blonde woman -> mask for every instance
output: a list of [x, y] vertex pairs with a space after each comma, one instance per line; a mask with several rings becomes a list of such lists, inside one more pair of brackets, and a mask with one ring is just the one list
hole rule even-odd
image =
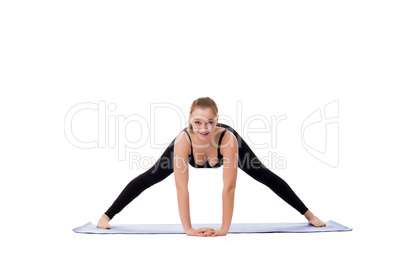
[[[186, 234], [190, 236], [223, 236], [228, 233], [231, 223], [233, 213], [236, 182], [238, 168], [242, 169], [245, 173], [268, 187], [286, 202], [294, 208], [308, 220], [308, 224], [318, 227], [327, 226], [307, 208], [286, 182], [263, 165], [247, 144], [237, 132], [229, 126], [218, 122], [218, 108], [215, 102], [209, 97], [196, 99], [192, 104], [190, 110], [189, 125], [180, 132], [167, 148], [159, 159], [152, 167], [129, 182], [114, 202], [102, 216], [97, 224], [97, 228], [111, 228], [109, 221], [134, 199], [146, 189], [163, 180], [174, 172], [179, 212], [183, 228]], [[224, 184], [222, 193], [223, 211], [222, 224], [220, 229], [205, 228], [193, 229], [190, 218], [188, 182], [189, 178], [188, 164], [195, 168], [218, 168], [223, 166], [223, 180]]]

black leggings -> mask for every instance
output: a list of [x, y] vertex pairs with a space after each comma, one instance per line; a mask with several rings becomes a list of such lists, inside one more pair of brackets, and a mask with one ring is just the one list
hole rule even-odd
[[[239, 150], [238, 167], [254, 179], [267, 186], [281, 198], [303, 215], [307, 212], [308, 208], [304, 204], [285, 181], [264, 166], [251, 149], [238, 133], [234, 129], [227, 125], [219, 123], [217, 125], [225, 128], [233, 133], [237, 138]], [[173, 173], [173, 160], [174, 158], [173, 153], [175, 138], [167, 148], [159, 159], [152, 167], [129, 182], [105, 214], [111, 219], [146, 189], [163, 180]]]

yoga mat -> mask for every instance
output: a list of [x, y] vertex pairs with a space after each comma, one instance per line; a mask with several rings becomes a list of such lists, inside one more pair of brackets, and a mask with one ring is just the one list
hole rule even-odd
[[[325, 227], [315, 227], [306, 223], [232, 223], [229, 230], [229, 233], [303, 233], [326, 232], [351, 231], [352, 229], [331, 220], [327, 222]], [[87, 224], [74, 228], [73, 231], [77, 233], [100, 234], [185, 234], [181, 224], [111, 224], [111, 229], [107, 229], [97, 228], [95, 224], [88, 222]], [[215, 229], [219, 229], [222, 225], [215, 223], [213, 224], [191, 224], [194, 229], [205, 227], [209, 227]]]

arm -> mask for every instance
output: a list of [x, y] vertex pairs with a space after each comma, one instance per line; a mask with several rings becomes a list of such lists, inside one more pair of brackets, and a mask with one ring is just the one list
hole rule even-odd
[[186, 234], [190, 236], [207, 236], [214, 231], [212, 228], [205, 228], [193, 229], [191, 225], [190, 212], [189, 201], [188, 180], [189, 176], [188, 167], [188, 156], [190, 151], [189, 140], [186, 144], [186, 139], [182, 135], [186, 135], [183, 131], [177, 138], [175, 142], [174, 151], [174, 173], [176, 186], [179, 211], [180, 216], [183, 228]]
[[174, 154], [174, 173], [177, 193], [179, 212], [183, 228], [186, 234], [192, 236], [208, 236], [215, 231], [211, 228], [203, 228], [193, 229], [191, 225], [190, 212], [189, 201], [188, 180], [189, 176], [188, 167], [188, 158], [190, 151], [190, 144], [187, 136], [184, 137], [185, 133], [183, 132], [175, 139]]
[[188, 148], [186, 145], [185, 133], [183, 131], [176, 139], [174, 149], [174, 174], [177, 193], [178, 204], [179, 212], [183, 228], [186, 233], [188, 229], [192, 228], [191, 223], [189, 205], [188, 179], [189, 178], [188, 165], [188, 157], [189, 153]]
[[236, 137], [230, 132], [226, 132], [230, 134], [226, 136], [226, 134], [222, 140], [222, 144], [226, 147], [220, 149], [223, 156], [223, 180], [224, 184], [222, 194], [222, 206], [223, 210], [222, 217], [222, 225], [221, 229], [216, 232], [217, 235], [225, 235], [228, 233], [231, 223], [234, 207], [234, 201], [238, 164], [238, 145]]

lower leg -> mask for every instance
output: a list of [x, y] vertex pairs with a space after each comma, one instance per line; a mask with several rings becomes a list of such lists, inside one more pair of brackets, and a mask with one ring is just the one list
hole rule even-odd
[[99, 228], [110, 229], [111, 227], [109, 221], [118, 213], [142, 192], [149, 187], [143, 182], [143, 178], [146, 177], [147, 173], [143, 173], [130, 181], [117, 198], [105, 213], [101, 217], [98, 222], [97, 227]]
[[109, 219], [110, 220], [133, 200], [138, 196], [146, 189], [150, 187], [151, 186], [146, 185], [144, 181], [144, 180], [149, 179], [150, 175], [146, 172], [142, 174], [141, 174], [129, 182], [113, 203], [105, 213], [105, 214]]
[[324, 227], [327, 225], [323, 222], [310, 211], [284, 180], [275, 174], [269, 170], [269, 175], [265, 174], [264, 178], [270, 178], [259, 181], [266, 185], [285, 201], [301, 213], [308, 220], [308, 224], [317, 227]]
[[152, 167], [129, 182], [117, 198], [105, 213], [101, 217], [98, 223], [98, 228], [110, 228], [109, 221], [118, 213], [146, 189], [160, 182], [166, 178], [173, 173], [173, 150], [174, 140], [168, 147], [156, 163]]
[[288, 184], [287, 182], [261, 164], [261, 166], [257, 167], [252, 167], [254, 168], [244, 170], [246, 173], [256, 180], [270, 188], [271, 190], [291, 206], [295, 209], [302, 215], [303, 215], [309, 210]]
[[256, 180], [270, 188], [270, 189], [286, 202], [298, 211], [301, 215], [305, 214], [308, 209], [300, 199], [291, 188], [284, 180], [264, 166], [262, 162], [258, 158], [252, 150], [239, 134], [235, 132], [238, 140], [239, 148], [239, 161], [238, 166], [247, 174]]

